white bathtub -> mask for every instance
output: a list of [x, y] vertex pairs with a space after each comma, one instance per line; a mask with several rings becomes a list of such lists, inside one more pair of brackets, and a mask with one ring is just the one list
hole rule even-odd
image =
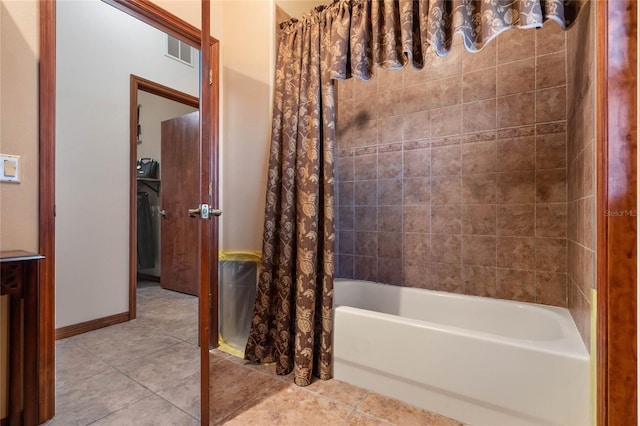
[[334, 289], [335, 319], [334, 344], [334, 378], [342, 380], [473, 425], [589, 425], [589, 356], [568, 311], [560, 308], [386, 285], [362, 281], [336, 279]]

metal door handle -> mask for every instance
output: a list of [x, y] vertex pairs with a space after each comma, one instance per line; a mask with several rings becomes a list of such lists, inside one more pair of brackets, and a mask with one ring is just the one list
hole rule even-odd
[[223, 212], [219, 209], [215, 209], [211, 208], [208, 204], [202, 204], [196, 209], [188, 209], [188, 213], [190, 217], [197, 217], [199, 216], [204, 219], [209, 219], [210, 215], [215, 216], [221, 216]]
[[163, 210], [160, 210], [159, 214], [164, 218], [166, 219], [167, 218], [167, 214], [166, 210], [162, 209]]

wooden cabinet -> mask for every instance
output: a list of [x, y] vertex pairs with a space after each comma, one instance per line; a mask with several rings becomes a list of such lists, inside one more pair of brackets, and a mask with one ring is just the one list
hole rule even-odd
[[0, 294], [9, 296], [9, 333], [8, 404], [8, 426], [24, 425], [29, 426], [39, 424], [39, 379], [38, 356], [39, 299], [38, 261], [44, 256], [23, 251], [1, 251], [0, 256]]

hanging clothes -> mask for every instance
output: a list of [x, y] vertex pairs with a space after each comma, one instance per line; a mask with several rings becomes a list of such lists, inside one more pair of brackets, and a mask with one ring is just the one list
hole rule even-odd
[[155, 245], [153, 232], [151, 207], [149, 200], [149, 194], [144, 192], [137, 192], [137, 264], [139, 269], [146, 269], [155, 267]]

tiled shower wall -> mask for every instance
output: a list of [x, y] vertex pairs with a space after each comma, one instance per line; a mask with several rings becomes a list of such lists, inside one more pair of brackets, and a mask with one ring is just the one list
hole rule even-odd
[[541, 30], [509, 30], [488, 44], [480, 53], [470, 54], [458, 43], [446, 58], [431, 54], [424, 70], [376, 70], [376, 77], [368, 83], [353, 79], [338, 83], [337, 117], [338, 143], [338, 276], [376, 281], [391, 284], [567, 306], [566, 68], [565, 63], [565, 33], [552, 21]]
[[568, 168], [568, 306], [587, 348], [590, 347], [591, 289], [596, 287], [595, 272], [596, 227], [595, 218], [596, 205], [595, 198], [595, 29], [595, 2], [591, 2], [591, 7], [583, 10], [578, 21], [567, 33], [568, 110], [568, 138], [567, 142]]

